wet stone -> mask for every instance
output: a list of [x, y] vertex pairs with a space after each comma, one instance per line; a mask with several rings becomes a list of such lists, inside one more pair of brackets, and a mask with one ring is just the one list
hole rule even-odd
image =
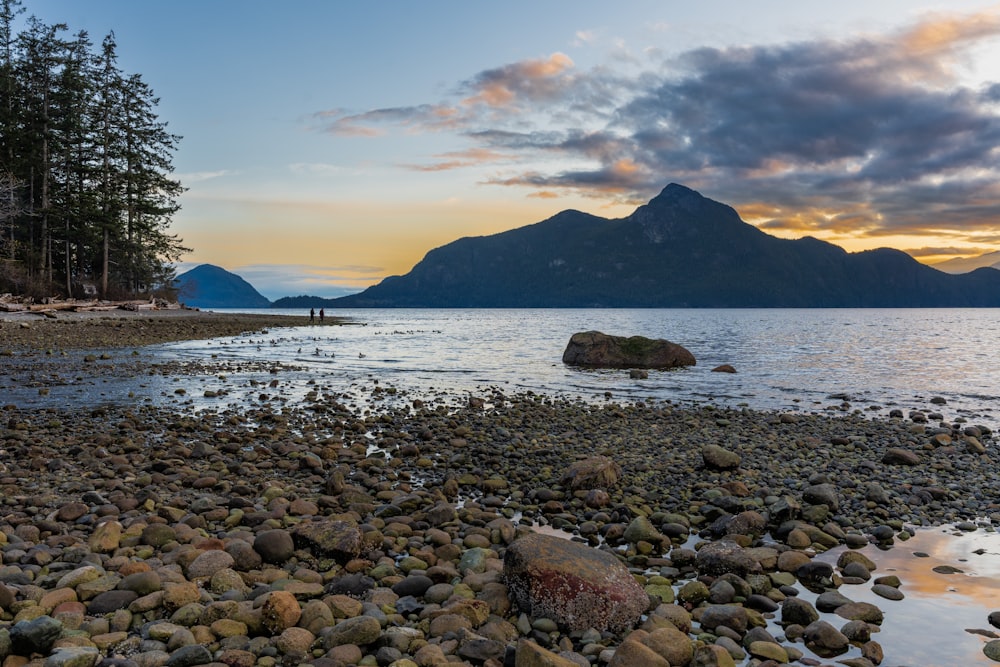
[[33, 653], [47, 654], [56, 640], [61, 634], [63, 630], [62, 624], [49, 616], [44, 615], [29, 621], [20, 621], [11, 627], [9, 633], [12, 650], [16, 653], [23, 655], [29, 655]]
[[102, 615], [126, 608], [130, 604], [140, 596], [135, 591], [129, 590], [113, 590], [105, 592], [99, 594], [89, 601], [87, 608], [89, 614], [94, 615]]
[[889, 600], [898, 601], [904, 599], [904, 594], [897, 588], [882, 584], [876, 584], [872, 586], [872, 590], [876, 595]]
[[199, 665], [204, 665], [212, 662], [212, 655], [205, 646], [196, 644], [181, 647], [171, 653], [166, 663], [166, 667], [193, 667]]

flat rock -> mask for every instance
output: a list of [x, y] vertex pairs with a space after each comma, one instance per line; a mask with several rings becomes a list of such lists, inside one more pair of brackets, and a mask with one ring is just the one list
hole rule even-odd
[[697, 552], [696, 563], [700, 573], [716, 576], [731, 573], [744, 578], [748, 573], [759, 570], [760, 566], [745, 549], [735, 542], [724, 540], [708, 543]]

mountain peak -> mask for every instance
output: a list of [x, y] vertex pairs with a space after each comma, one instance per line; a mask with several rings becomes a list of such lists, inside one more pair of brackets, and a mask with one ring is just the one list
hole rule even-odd
[[640, 225], [646, 238], [655, 245], [670, 239], [678, 239], [708, 231], [723, 236], [734, 235], [741, 238], [748, 234], [753, 234], [759, 231], [741, 220], [737, 212], [729, 206], [705, 197], [695, 190], [672, 182], [648, 203], [638, 208], [627, 219]]
[[776, 238], [741, 220], [735, 209], [673, 182], [628, 217], [611, 220], [569, 210], [542, 222], [486, 237], [465, 238], [433, 250], [406, 275], [391, 277], [359, 294], [337, 299], [337, 307], [863, 307], [1000, 306], [1000, 273], [990, 270], [970, 277], [948, 276], [922, 265], [902, 253], [882, 251], [851, 254], [834, 245], [814, 239], [794, 241]]

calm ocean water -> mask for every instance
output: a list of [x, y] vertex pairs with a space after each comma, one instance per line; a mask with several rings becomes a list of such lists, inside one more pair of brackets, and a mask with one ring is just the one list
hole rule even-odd
[[[886, 415], [891, 408], [939, 410], [948, 420], [960, 417], [994, 427], [1000, 425], [1000, 353], [1000, 309], [944, 309], [550, 310], [384, 310], [331, 311], [329, 315], [349, 318], [358, 325], [338, 327], [300, 327], [272, 332], [267, 338], [185, 342], [160, 347], [163, 357], [187, 361], [215, 354], [220, 359], [266, 359], [308, 369], [302, 376], [344, 390], [368, 377], [416, 393], [432, 391], [473, 392], [493, 385], [508, 393], [524, 391], [602, 399], [607, 391], [617, 400], [655, 399], [781, 410], [832, 412], [845, 406]], [[671, 340], [689, 349], [699, 361], [695, 368], [650, 373], [649, 380], [630, 380], [627, 372], [584, 370], [563, 366], [560, 357], [572, 333], [593, 329], [616, 335], [640, 335]], [[711, 369], [725, 363], [736, 367], [737, 374], [712, 373]], [[931, 397], [945, 398], [946, 405], [931, 405]], [[304, 311], [266, 311], [299, 314]]]

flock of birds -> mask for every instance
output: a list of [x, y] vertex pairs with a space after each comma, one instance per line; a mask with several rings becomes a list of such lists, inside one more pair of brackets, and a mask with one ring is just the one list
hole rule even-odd
[[[258, 340], [250, 339], [245, 342], [248, 344], [255, 345], [257, 351], [261, 351], [264, 344], [275, 347], [290, 340], [286, 338], [273, 338], [269, 340]], [[334, 359], [337, 355], [333, 352], [324, 352], [320, 347], [316, 347], [313, 356], [321, 356]], [[360, 351], [357, 358], [362, 359], [368, 356]], [[242, 342], [238, 340], [232, 340], [230, 344], [238, 345]], [[297, 354], [302, 354], [304, 349], [300, 346], [297, 350]]]

